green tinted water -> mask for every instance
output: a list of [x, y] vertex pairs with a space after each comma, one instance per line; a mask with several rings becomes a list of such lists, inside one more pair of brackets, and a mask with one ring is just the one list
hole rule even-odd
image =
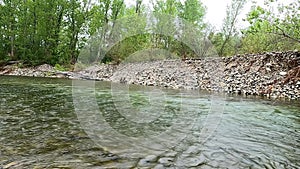
[[[145, 94], [145, 87], [132, 86], [129, 95], [121, 88], [112, 92], [110, 83], [102, 82], [96, 82], [95, 93], [95, 99], [101, 116], [110, 128], [100, 129], [93, 127], [93, 118], [98, 119], [97, 115], [90, 119], [88, 112], [85, 117], [75, 111], [76, 107], [72, 93], [72, 81], [64, 79], [34, 78], [0, 76], [0, 168], [117, 168], [152, 168], [156, 167], [195, 168], [299, 168], [300, 164], [300, 105], [298, 101], [283, 103], [278, 101], [256, 100], [233, 97], [224, 97], [223, 108], [218, 110], [223, 112], [216, 120], [216, 129], [204, 143], [198, 138], [203, 136], [202, 130], [205, 126], [205, 120], [214, 108], [214, 101], [209, 94], [192, 91], [163, 90], [163, 95], [153, 92], [150, 97]], [[161, 154], [155, 154], [155, 159], [142, 161], [143, 156], [152, 155], [153, 149], [157, 146], [153, 140], [147, 140], [133, 148], [125, 137], [146, 137], [165, 132], [173, 126], [181, 126], [170, 131], [177, 133], [167, 138], [162, 136], [159, 141], [166, 147]], [[120, 135], [124, 136], [123, 140], [116, 138]], [[156, 88], [147, 88], [150, 93]], [[135, 156], [138, 151], [141, 155], [140, 157]], [[95, 131], [95, 138], [90, 134]], [[174, 146], [169, 146], [174, 139]], [[88, 127], [94, 128], [89, 131]], [[85, 124], [91, 122], [90, 126]], [[181, 138], [175, 141], [176, 137]]]

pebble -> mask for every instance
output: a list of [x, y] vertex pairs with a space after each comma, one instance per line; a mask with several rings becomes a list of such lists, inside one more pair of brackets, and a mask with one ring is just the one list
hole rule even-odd
[[272, 66], [272, 64], [271, 63], [267, 63], [266, 66]]
[[138, 166], [143, 167], [149, 167], [153, 165], [149, 162], [149, 161], [145, 159], [141, 159], [138, 163]]
[[157, 161], [158, 157], [154, 155], [149, 155], [145, 157], [145, 161], [146, 160], [150, 162], [154, 162]]
[[149, 155], [147, 156], [143, 159], [142, 159], [138, 162], [138, 166], [143, 167], [149, 167], [153, 165], [152, 163], [156, 162], [158, 158], [157, 156], [153, 155]]
[[282, 77], [283, 76], [287, 75], [287, 72], [281, 72], [279, 73]]
[[188, 154], [198, 154], [200, 152], [201, 148], [198, 146], [190, 146], [186, 151], [185, 153]]
[[12, 162], [10, 163], [9, 163], [3, 166], [3, 169], [9, 169], [9, 168], [14, 166], [18, 164], [18, 162]]
[[197, 167], [205, 163], [205, 159], [203, 155], [199, 157], [187, 157], [180, 160], [179, 161], [180, 163], [176, 165], [179, 166], [186, 168], [193, 167]]
[[175, 157], [177, 154], [177, 152], [173, 151], [174, 152], [169, 152], [164, 155], [166, 157]]
[[164, 158], [160, 158], [158, 162], [161, 164], [162, 164], [166, 167], [168, 167], [172, 165], [174, 161], [173, 158], [163, 157]]
[[152, 169], [165, 169], [165, 167], [161, 164], [159, 164], [157, 165]]
[[[130, 84], [136, 84], [152, 86], [159, 86], [169, 88], [198, 90], [197, 89], [213, 90], [224, 91], [230, 93], [253, 95], [261, 94], [270, 85], [275, 85], [280, 84], [288, 73], [293, 68], [286, 64], [282, 64], [294, 59], [299, 59], [300, 51], [288, 51], [286, 52], [273, 52], [258, 54], [247, 54], [230, 57], [209, 59], [181, 61], [182, 60], [169, 60], [148, 62], [122, 63], [118, 65], [106, 65], [104, 64], [92, 66], [80, 71], [72, 72], [63, 72], [56, 70], [51, 65], [42, 65], [38, 67], [30, 68], [19, 68], [15, 65], [5, 66], [0, 72], [0, 74], [10, 75], [52, 77], [62, 78], [99, 80], [104, 81], [120, 82]], [[287, 82], [286, 86], [282, 87], [283, 92], [273, 93], [271, 95], [276, 97], [295, 98], [300, 98], [300, 81], [294, 83], [296, 88], [292, 88], [293, 83]], [[220, 58], [225, 64], [224, 69], [219, 65], [222, 65]], [[290, 87], [294, 92], [285, 93], [289, 91]]]

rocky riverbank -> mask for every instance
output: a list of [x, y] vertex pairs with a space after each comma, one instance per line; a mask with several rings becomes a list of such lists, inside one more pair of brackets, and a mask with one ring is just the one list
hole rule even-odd
[[73, 79], [84, 79], [106, 81], [152, 86], [159, 86], [178, 89], [202, 89], [212, 91], [220, 91], [237, 94], [246, 95], [252, 95], [265, 96], [275, 98], [300, 99], [300, 51], [289, 51], [287, 52], [276, 52], [256, 54], [249, 54], [223, 58], [208, 58], [189, 60], [163, 60], [150, 62], [128, 63], [122, 63], [118, 65], [95, 65], [82, 70], [67, 72], [58, 71], [48, 65], [43, 65], [32, 68], [19, 68], [15, 65], [11, 65], [0, 68], [0, 75], [15, 75], [24, 76], [47, 77], [63, 77]]

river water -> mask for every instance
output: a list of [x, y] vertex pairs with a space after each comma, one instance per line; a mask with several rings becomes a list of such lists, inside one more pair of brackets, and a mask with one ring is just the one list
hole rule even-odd
[[[0, 168], [300, 168], [300, 101], [288, 102], [261, 99], [255, 99], [211, 94], [197, 91], [170, 90], [151, 87], [129, 86], [104, 82], [96, 82], [91, 85], [85, 81], [75, 81], [65, 79], [33, 78], [5, 76], [0, 76]], [[74, 87], [79, 83], [87, 86]]]

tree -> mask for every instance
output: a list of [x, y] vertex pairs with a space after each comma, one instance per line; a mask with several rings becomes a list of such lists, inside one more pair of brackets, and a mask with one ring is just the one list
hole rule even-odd
[[98, 39], [93, 40], [94, 42], [92, 43], [96, 43], [98, 47], [94, 49], [95, 44], [91, 46], [90, 45], [90, 50], [94, 50], [94, 52], [90, 52], [90, 53], [94, 53], [93, 56], [88, 56], [91, 58], [97, 59], [93, 61], [99, 61], [108, 62], [112, 61], [112, 57], [105, 48], [106, 44], [104, 43], [109, 43], [109, 41], [115, 33], [113, 31], [117, 20], [123, 16], [125, 15], [126, 11], [125, 7], [124, 0], [99, 0], [97, 5], [93, 5], [93, 6], [91, 10], [91, 20], [89, 24], [89, 28], [88, 31], [90, 36], [92, 37], [96, 37]]
[[15, 0], [4, 0], [3, 3], [2, 5], [1, 3], [1, 9], [0, 14], [1, 18], [0, 23], [1, 21], [1, 28], [0, 26], [2, 36], [1, 41], [2, 39], [2, 46], [4, 53], [3, 51], [3, 55], [9, 56], [11, 60], [15, 59], [16, 41], [15, 41], [17, 33], [17, 28], [18, 20], [17, 22], [18, 8], [18, 2]]
[[269, 51], [267, 52], [274, 51], [283, 51], [295, 49], [297, 45], [296, 44], [293, 40], [284, 37], [279, 35], [274, 34], [266, 33], [267, 30], [269, 25], [266, 23], [260, 25], [262, 31], [256, 32], [255, 33], [246, 31], [243, 32], [242, 42], [242, 46], [241, 51], [245, 53], [257, 53], [264, 52]]
[[[245, 52], [249, 52], [254, 53], [266, 51], [282, 51], [289, 50], [300, 49], [300, 42], [299, 44], [300, 36], [300, 20], [299, 22], [300, 13], [298, 9], [300, 9], [299, 0], [297, 0], [288, 5], [281, 5], [279, 4], [275, 5], [276, 1], [269, 0], [265, 2], [268, 7], [253, 6], [251, 11], [247, 14], [247, 20], [250, 24], [250, 27], [244, 30], [243, 31], [243, 38], [242, 43], [243, 45], [242, 50]], [[269, 6], [274, 6], [276, 10], [273, 9]]]
[[[251, 25], [248, 31], [254, 33], [262, 31], [266, 33], [278, 35], [292, 40], [300, 44], [300, 19], [299, 21], [300, 15], [300, 0], [296, 0], [288, 5], [277, 4], [277, 11], [272, 10], [271, 6], [275, 6], [276, 0], [268, 0], [264, 2], [268, 8], [264, 8], [259, 6], [254, 6], [251, 11], [248, 15], [247, 20]], [[279, 13], [280, 15], [275, 14]]]
[[246, 2], [246, 0], [232, 0], [230, 6], [228, 6], [227, 5], [226, 16], [223, 22], [222, 33], [223, 36], [220, 49], [219, 50], [219, 55], [222, 56], [225, 54], [225, 48], [230, 48], [229, 44], [231, 43], [235, 36], [236, 38], [237, 34], [237, 30], [236, 26], [238, 17], [244, 6]]
[[139, 16], [141, 13], [141, 11], [142, 9], [141, 10], [142, 0], [136, 0], [135, 13], [137, 13]]
[[183, 2], [185, 3], [180, 4], [179, 9], [179, 16], [183, 19], [198, 26], [199, 26], [200, 29], [204, 29], [205, 27], [205, 25], [203, 21], [206, 9], [205, 8], [202, 3], [198, 0], [187, 0]]
[[79, 35], [82, 33], [84, 25], [88, 18], [91, 1], [92, 0], [87, 1], [83, 1], [83, 3], [79, 2], [75, 0], [71, 0], [68, 5], [68, 9], [67, 16], [68, 20], [67, 29], [68, 27], [67, 33], [69, 44], [67, 51], [70, 58], [68, 59], [72, 65], [76, 63], [79, 52], [80, 46], [79, 42], [80, 38]]
[[168, 14], [169, 15], [177, 16], [179, 11], [178, 7], [179, 7], [180, 2], [177, 0], [158, 0], [154, 2], [153, 0], [152, 4], [154, 9], [153, 10], [154, 13]]
[[[46, 63], [53, 65], [57, 64], [70, 65], [76, 62], [80, 52], [88, 55], [87, 60], [92, 61], [96, 58], [101, 58], [105, 57], [109, 60], [120, 60], [137, 51], [152, 47], [157, 48], [167, 49], [171, 52], [186, 56], [192, 56], [192, 51], [188, 49], [186, 44], [183, 44], [175, 39], [178, 37], [189, 39], [189, 37], [201, 35], [206, 25], [203, 21], [203, 17], [205, 13], [205, 9], [200, 1], [196, 0], [188, 0], [184, 1], [176, 0], [158, 0], [153, 2], [153, 12], [162, 16], [166, 14], [170, 16], [181, 17], [192, 25], [196, 27], [197, 31], [187, 30], [190, 28], [181, 25], [166, 17], [157, 17], [153, 21], [156, 30], [157, 34], [143, 33], [147, 27], [147, 20], [145, 3], [144, 5], [141, 0], [136, 0], [134, 6], [126, 7], [123, 0], [100, 0], [96, 1], [88, 0], [62, 0], [58, 1], [48, 0], [3, 0], [0, 4], [0, 29], [1, 33], [0, 38], [0, 60], [5, 62], [11, 60], [18, 60], [30, 66]], [[134, 17], [137, 24], [133, 24], [129, 21], [123, 24], [124, 29], [113, 29], [119, 26], [116, 21], [123, 16], [128, 17]], [[121, 35], [123, 40], [114, 44], [114, 47], [110, 49], [103, 47], [100, 48], [99, 44], [105, 45], [110, 44], [110, 41], [115, 42]], [[93, 43], [87, 44], [86, 39], [91, 38], [95, 34]], [[190, 40], [193, 45], [197, 45], [199, 41], [193, 38]], [[82, 50], [86, 43], [88, 50]], [[135, 35], [130, 38], [126, 35]], [[162, 33], [168, 32], [167, 36]]]
[[154, 34], [152, 37], [152, 41], [153, 47], [158, 48], [163, 48], [163, 49], [171, 51], [171, 45], [174, 41], [174, 37], [166, 35], [163, 35], [163, 32], [169, 32], [169, 35], [173, 35], [175, 31], [176, 27], [174, 22], [172, 21], [174, 20], [170, 20], [170, 17], [174, 17], [178, 16], [179, 12], [179, 7], [178, 9], [180, 2], [177, 0], [159, 0], [154, 4], [153, 5], [153, 11], [155, 15], [154, 21], [153, 22], [157, 21], [156, 27], [153, 29], [156, 29], [156, 32], [160, 32], [162, 33]]

